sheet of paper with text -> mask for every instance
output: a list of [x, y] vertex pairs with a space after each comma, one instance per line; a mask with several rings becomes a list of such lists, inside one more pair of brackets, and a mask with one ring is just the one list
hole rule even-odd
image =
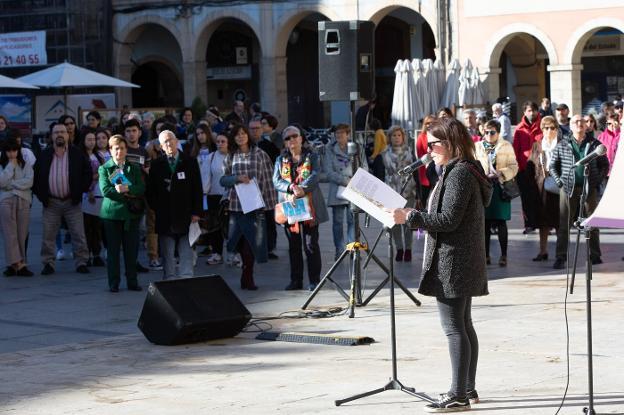
[[390, 228], [394, 226], [395, 224], [392, 214], [384, 210], [390, 208], [404, 208], [408, 201], [389, 186], [370, 173], [363, 169], [359, 168], [354, 175], [343, 193], [343, 197], [369, 214], [370, 216], [379, 221], [385, 226]]

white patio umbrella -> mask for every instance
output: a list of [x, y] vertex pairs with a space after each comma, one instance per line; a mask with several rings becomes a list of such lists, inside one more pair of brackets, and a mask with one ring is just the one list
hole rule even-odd
[[440, 102], [440, 106], [445, 107], [451, 107], [455, 104], [459, 104], [458, 90], [459, 92], [459, 79], [461, 71], [461, 66], [458, 60], [454, 59], [449, 66], [449, 70], [441, 100]]
[[403, 119], [403, 100], [404, 90], [406, 89], [406, 85], [403, 84], [404, 77], [403, 76], [402, 69], [403, 61], [399, 59], [396, 64], [394, 69], [395, 75], [395, 82], [393, 96], [393, 102], [392, 106], [391, 115], [392, 123], [395, 124], [399, 120]]
[[1, 75], [0, 76], [0, 88], [23, 89], [39, 89], [38, 87], [30, 84]]
[[141, 86], [128, 82], [65, 62], [21, 77], [17, 80], [33, 85], [50, 88], [62, 88], [64, 92], [64, 100], [65, 108], [67, 105], [67, 93], [69, 88], [76, 87], [111, 87], [138, 88]]
[[54, 88], [75, 87], [95, 87], [99, 86], [140, 88], [140, 86], [109, 76], [65, 62], [61, 64], [41, 70], [19, 78], [18, 80], [29, 84], [44, 87]]

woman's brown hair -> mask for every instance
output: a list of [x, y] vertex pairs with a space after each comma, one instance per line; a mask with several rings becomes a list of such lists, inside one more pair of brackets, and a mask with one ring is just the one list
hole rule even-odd
[[440, 140], [443, 141], [450, 153], [449, 158], [454, 159], [475, 160], [475, 146], [473, 141], [465, 126], [455, 118], [443, 117], [435, 120], [430, 124], [428, 133]]

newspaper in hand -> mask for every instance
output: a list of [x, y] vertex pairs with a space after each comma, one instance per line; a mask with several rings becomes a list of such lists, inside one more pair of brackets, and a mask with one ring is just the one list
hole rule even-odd
[[252, 179], [247, 183], [239, 183], [235, 185], [235, 190], [244, 214], [265, 207], [264, 201], [260, 190], [256, 180]]

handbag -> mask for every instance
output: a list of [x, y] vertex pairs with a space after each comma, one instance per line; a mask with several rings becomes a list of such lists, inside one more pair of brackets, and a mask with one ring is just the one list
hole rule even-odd
[[510, 180], [506, 181], [501, 184], [499, 184], [501, 189], [501, 194], [500, 196], [503, 201], [510, 201], [516, 197], [520, 196], [520, 191], [515, 179]]
[[556, 182], [554, 178], [550, 176], [545, 177], [544, 186], [544, 190], [549, 193], [555, 194], [559, 195], [560, 189]]

